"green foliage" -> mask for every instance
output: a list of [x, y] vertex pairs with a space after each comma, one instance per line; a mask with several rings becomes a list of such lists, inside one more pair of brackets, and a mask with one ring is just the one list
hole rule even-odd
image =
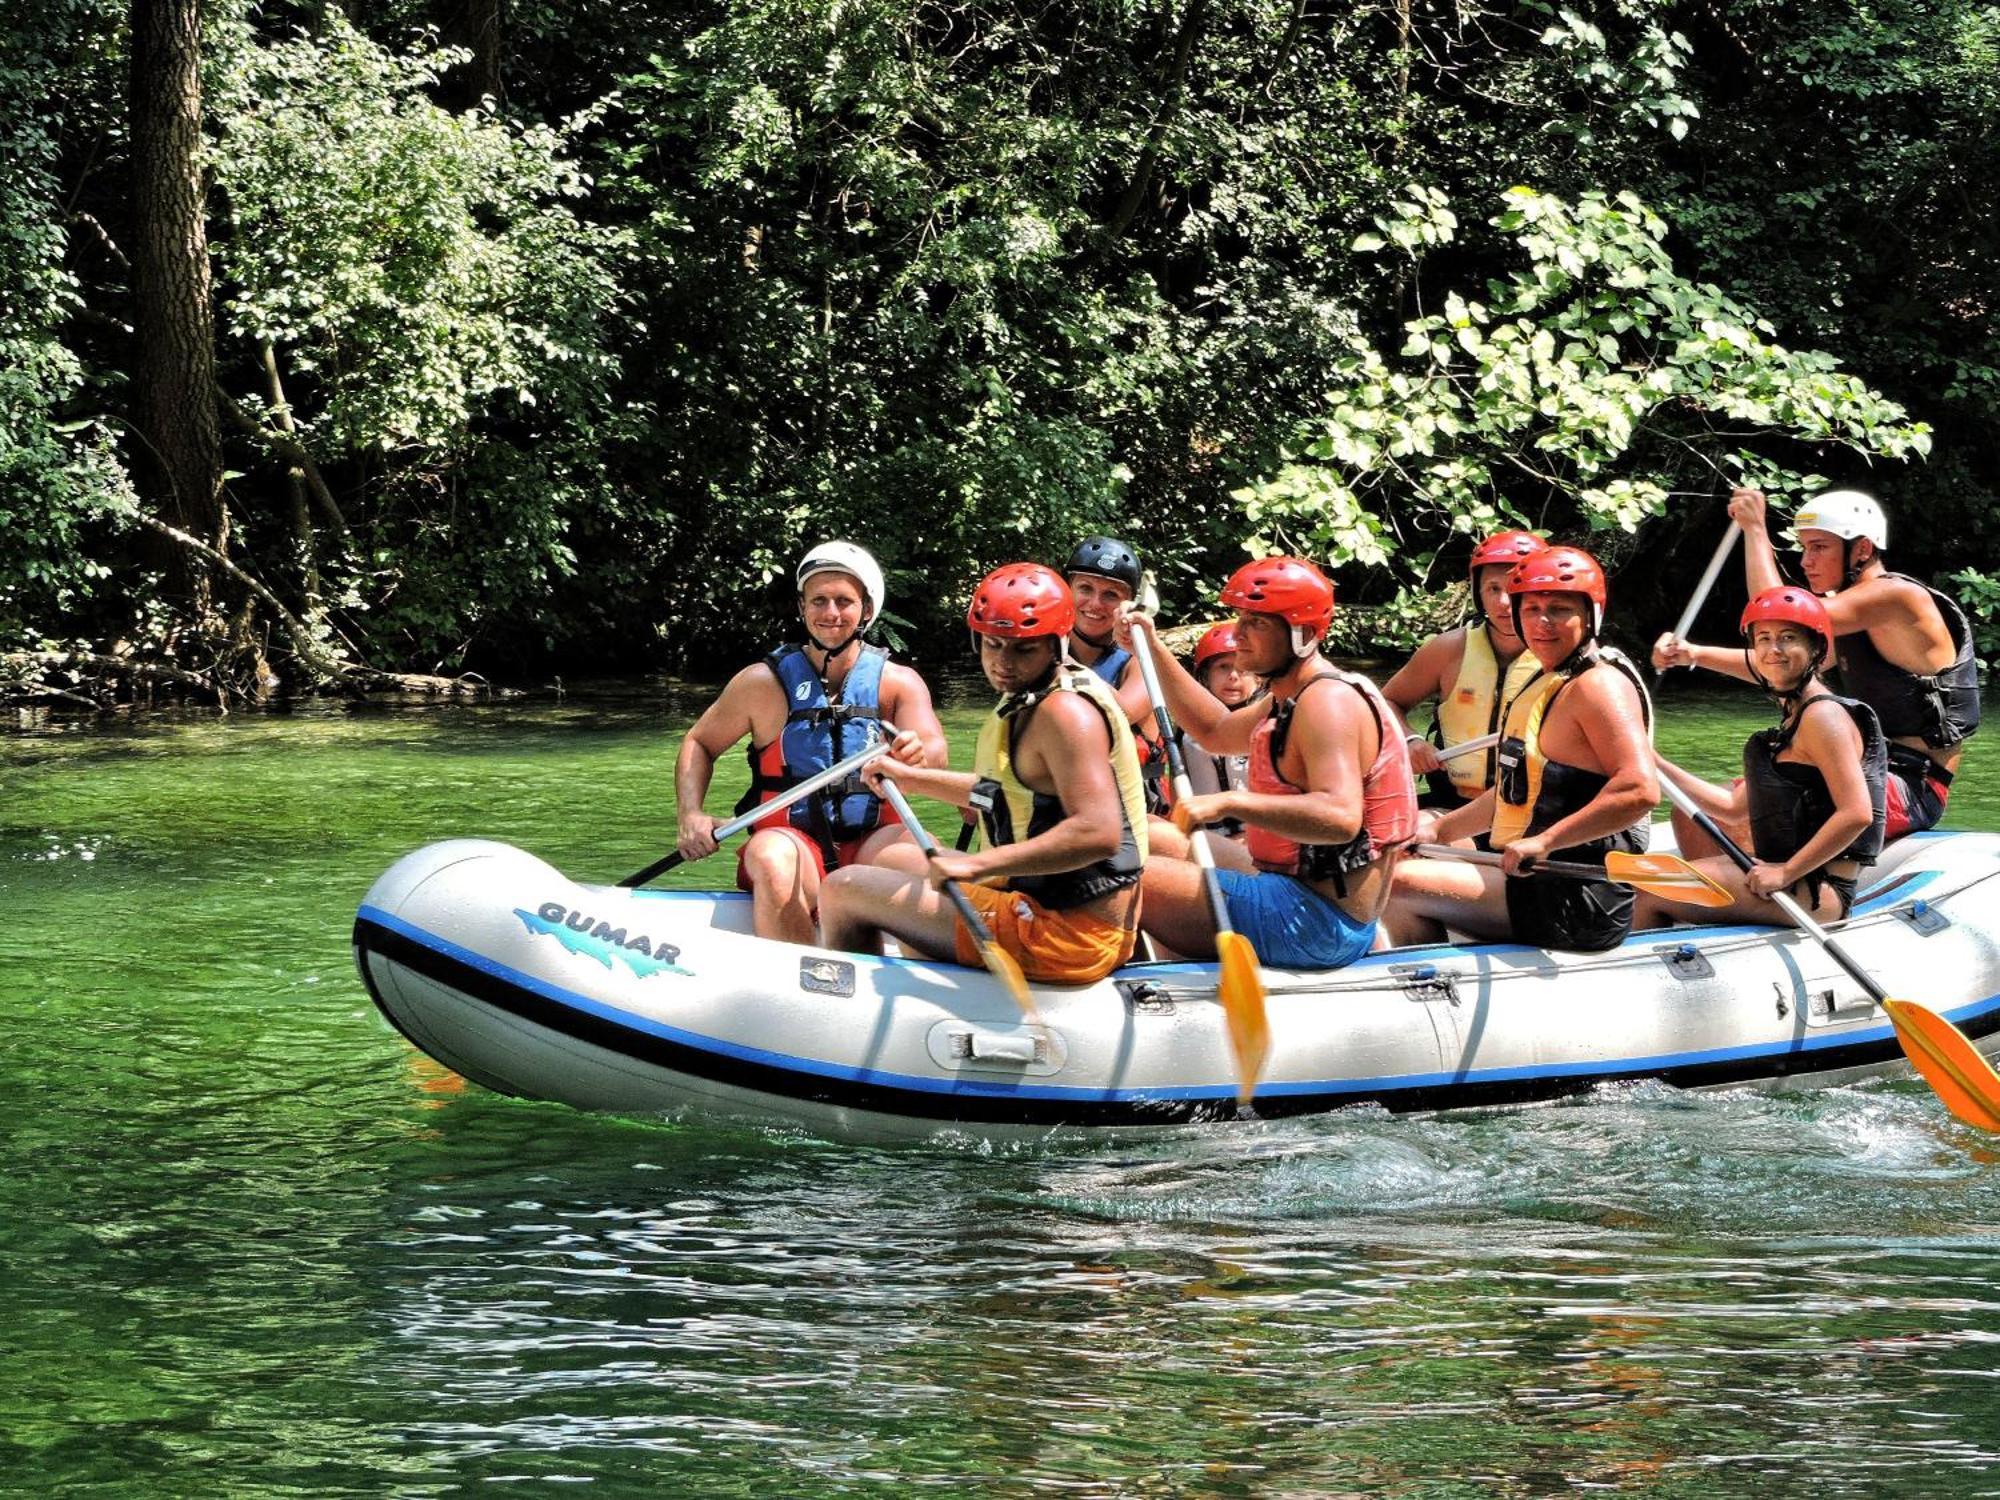
[[6, 122], [8, 139], [0, 152], [0, 538], [0, 647], [37, 644], [88, 601], [111, 570], [93, 552], [107, 529], [101, 519], [102, 504], [126, 489], [102, 425], [69, 409], [85, 387], [84, 362], [63, 340], [64, 325], [81, 304], [77, 279], [64, 265], [69, 236], [60, 209], [60, 130], [51, 110], [68, 104], [80, 71], [71, 60], [105, 24], [104, 7], [87, 0], [58, 0], [35, 10], [10, 11], [0, 25], [0, 122]]
[[2000, 576], [1980, 568], [1967, 567], [1950, 574], [1947, 581], [1972, 621], [1975, 647], [1980, 660], [1990, 669], [2000, 664]]
[[[1158, 571], [1170, 614], [1201, 602], [1245, 548], [1302, 547], [1337, 565], [1352, 624], [1391, 644], [1427, 627], [1423, 589], [1458, 572], [1468, 535], [1515, 519], [1595, 536], [1632, 607], [1739, 474], [1795, 495], [1824, 473], [1932, 518], [1899, 557], [1948, 566], [1993, 525], [2000, 428], [2000, 251], [1989, 185], [2000, 178], [2000, 19], [1974, 0], [1688, 8], [1663, 1], [1302, 7], [1289, 0], [1118, 0], [1027, 9], [971, 0], [917, 10], [893, 0], [639, 0], [614, 10], [529, 0], [502, 10], [502, 103], [470, 111], [465, 56], [425, 30], [462, 19], [418, 1], [224, 3], [210, 9], [209, 104], [222, 382], [253, 421], [278, 423], [263, 346], [281, 369], [290, 413], [348, 522], [321, 513], [314, 568], [274, 445], [230, 431], [232, 547], [290, 599], [315, 590], [367, 656], [411, 665], [673, 662], [712, 672], [784, 623], [787, 565], [810, 539], [844, 533], [878, 549], [915, 648], [953, 641], [965, 585], [997, 560], [1058, 557], [1085, 530], [1129, 534]], [[130, 190], [117, 16], [108, 0], [55, 0], [0, 27], [0, 99], [27, 121], [0, 169], [0, 520], [25, 543], [0, 557], [0, 631], [76, 634], [120, 629], [154, 587], [101, 515], [125, 488], [106, 438], [125, 399], [130, 288], [115, 248]]]
[[[1792, 352], [1775, 341], [1772, 326], [1713, 285], [1693, 283], [1676, 272], [1664, 244], [1666, 224], [1632, 194], [1587, 193], [1575, 204], [1521, 186], [1509, 190], [1492, 225], [1511, 237], [1525, 263], [1488, 283], [1483, 300], [1446, 291], [1439, 312], [1407, 321], [1403, 346], [1388, 356], [1357, 333], [1319, 412], [1294, 435], [1295, 458], [1266, 480], [1237, 491], [1262, 545], [1307, 550], [1337, 562], [1388, 562], [1393, 527], [1470, 534], [1555, 512], [1592, 530], [1633, 528], [1666, 508], [1671, 473], [1692, 455], [1718, 473], [1732, 456], [1726, 446], [1765, 434], [1896, 457], [1928, 452], [1929, 429], [1818, 352]], [[1355, 248], [1411, 253], [1450, 242], [1457, 224], [1441, 192], [1414, 186]], [[1804, 479], [1764, 465], [1764, 480], [1779, 491], [1803, 487]]]

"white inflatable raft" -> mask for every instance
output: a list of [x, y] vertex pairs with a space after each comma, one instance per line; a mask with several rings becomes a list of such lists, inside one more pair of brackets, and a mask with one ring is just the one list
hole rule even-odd
[[[501, 843], [465, 840], [435, 844], [401, 859], [370, 890], [353, 929], [358, 968], [374, 1000], [398, 1031], [441, 1064], [493, 1090], [590, 1109], [795, 1124], [826, 1134], [876, 1138], [953, 1131], [994, 1138], [1063, 1127], [1147, 1129], [1237, 1116], [1235, 1081], [1211, 964], [1138, 963], [1091, 987], [1038, 987], [1039, 1024], [1032, 1026], [987, 973], [944, 963], [860, 956], [760, 940], [749, 933], [749, 899], [735, 893], [636, 891], [575, 883], [535, 856]], [[1817, 946], [1786, 929], [1709, 927], [1639, 933], [1608, 954], [1571, 955], [1509, 945], [1399, 949], [1338, 972], [1266, 971], [1273, 1046], [1253, 1107], [1265, 1118], [1375, 1103], [1397, 1111], [1517, 1104], [1576, 1094], [1604, 1082], [1651, 1079], [1685, 1087], [1833, 1082], [1907, 1068], [1887, 1018]], [[1846, 947], [1890, 988], [1944, 1012], [1988, 1052], [2000, 1050], [2000, 835], [1921, 835], [1890, 847], [1841, 931]]]

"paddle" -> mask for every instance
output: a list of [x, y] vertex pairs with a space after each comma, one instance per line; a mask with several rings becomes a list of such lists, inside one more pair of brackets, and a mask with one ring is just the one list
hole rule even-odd
[[1465, 741], [1437, 752], [1437, 759], [1441, 762], [1447, 762], [1465, 756], [1485, 751], [1498, 743], [1501, 736], [1496, 733]]
[[[1215, 924], [1217, 953], [1220, 965], [1220, 996], [1232, 1049], [1238, 1066], [1238, 1103], [1249, 1103], [1269, 1052], [1270, 1038], [1265, 992], [1258, 957], [1250, 941], [1231, 926], [1206, 829], [1196, 827], [1189, 836]], [[1183, 754], [1167, 710], [1149, 635], [1135, 627], [1132, 633], [1134, 650], [1162, 742], [1168, 751], [1174, 797], [1181, 802], [1194, 797]]]
[[[1013, 956], [1000, 947], [977, 910], [956, 881], [945, 879], [941, 887], [973, 937], [986, 969], [1006, 987], [1029, 1021], [1036, 1021], [1038, 1017], [1024, 974]], [[938, 843], [916, 816], [901, 788], [889, 776], [882, 776], [880, 782], [883, 797], [888, 802], [928, 859], [941, 852]]]
[[[713, 836], [718, 842], [840, 779], [888, 751], [897, 731], [885, 721], [882, 726], [886, 739], [858, 751], [717, 828]], [[620, 881], [618, 886], [628, 888], [641, 886], [685, 862], [685, 857], [676, 850], [648, 867]]]
[[[2000, 1131], [2000, 1077], [1967, 1037], [1947, 1019], [1914, 1000], [1891, 998], [1877, 981], [1785, 891], [1774, 891], [1769, 896], [1794, 924], [1812, 938], [1888, 1014], [1904, 1052], [1955, 1117], [1982, 1130]], [[1747, 874], [1755, 861], [1702, 810], [1688, 793], [1663, 776], [1661, 784], [1676, 807], [1693, 820]]]
[[[1608, 881], [1648, 892], [1677, 903], [1710, 908], [1726, 907], [1734, 901], [1731, 893], [1685, 860], [1670, 854], [1636, 854], [1624, 851], [1609, 851], [1604, 867], [1582, 862], [1538, 860], [1525, 867], [1529, 874]], [[1432, 843], [1415, 844], [1411, 850], [1418, 857], [1454, 860], [1495, 868], [1502, 864], [1501, 853]]]
[[1673, 635], [1683, 640], [1713, 588], [1732, 550], [1742, 534], [1740, 526], [1732, 519], [1698, 582], [1689, 602], [1674, 626]]

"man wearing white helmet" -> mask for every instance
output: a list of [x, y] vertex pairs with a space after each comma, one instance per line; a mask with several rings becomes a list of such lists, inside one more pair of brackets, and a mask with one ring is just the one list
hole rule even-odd
[[[752, 784], [735, 810], [740, 814], [885, 736], [885, 726], [895, 726], [890, 754], [912, 765], [946, 766], [946, 739], [922, 678], [862, 638], [884, 605], [883, 571], [867, 551], [848, 541], [829, 541], [810, 550], [797, 567], [798, 606], [807, 641], [782, 647], [736, 674], [683, 738], [675, 770], [679, 853], [695, 860], [715, 851], [717, 819], [702, 810], [715, 762], [747, 736]], [[759, 936], [800, 943], [813, 942], [821, 881], [834, 868], [872, 861], [908, 835], [893, 818], [884, 821], [881, 801], [854, 776], [801, 800], [758, 824], [738, 854], [737, 886], [752, 893], [755, 928]]]
[[[1941, 818], [1966, 740], [1980, 725], [1980, 696], [1970, 623], [1955, 600], [1909, 576], [1888, 570], [1882, 558], [1888, 543], [1887, 519], [1877, 501], [1857, 491], [1839, 490], [1816, 496], [1797, 509], [1785, 539], [1798, 548], [1807, 586], [1825, 599], [1843, 692], [1873, 707], [1890, 742], [1887, 789], [1887, 838], [1929, 829]], [[1746, 579], [1752, 597], [1782, 585], [1762, 491], [1741, 487], [1732, 493], [1729, 512], [1744, 532]], [[1694, 665], [1751, 680], [1748, 655], [1734, 647], [1693, 646], [1669, 632], [1654, 647], [1655, 666]], [[1711, 852], [1706, 838], [1676, 815], [1684, 854]]]

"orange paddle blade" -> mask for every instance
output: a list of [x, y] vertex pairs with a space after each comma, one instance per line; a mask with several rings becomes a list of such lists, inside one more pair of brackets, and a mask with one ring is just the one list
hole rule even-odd
[[1271, 1043], [1261, 966], [1252, 944], [1240, 933], [1224, 929], [1216, 937], [1220, 971], [1220, 997], [1239, 1079], [1238, 1102], [1249, 1103], [1267, 1059]]
[[1026, 979], [1016, 959], [990, 938], [977, 941], [982, 960], [990, 973], [1004, 984], [1029, 1021], [1037, 1021], [1038, 1015]]
[[1636, 854], [1612, 850], [1606, 856], [1606, 873], [1609, 878], [1678, 903], [1710, 908], [1723, 908], [1733, 903], [1730, 892], [1687, 861], [1670, 854]]
[[1899, 1040], [1916, 1069], [1932, 1087], [1952, 1115], [1971, 1126], [1990, 1132], [2000, 1132], [2000, 1074], [1953, 1022], [1918, 1002], [1889, 997], [1883, 1001]]

